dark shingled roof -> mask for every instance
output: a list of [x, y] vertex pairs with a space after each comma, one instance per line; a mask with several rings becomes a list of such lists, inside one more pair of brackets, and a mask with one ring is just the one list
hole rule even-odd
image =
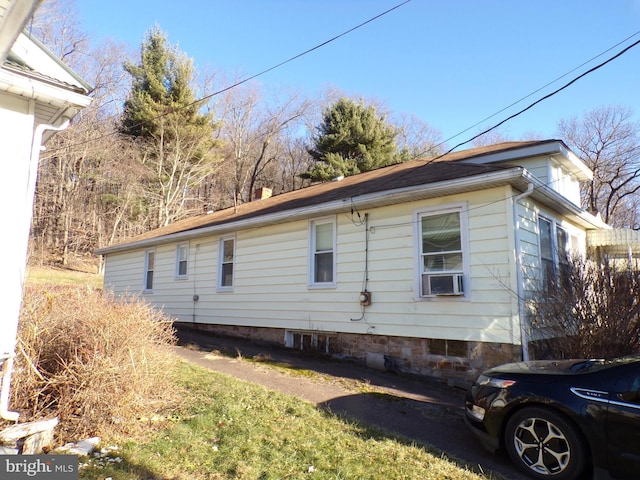
[[549, 141], [531, 141], [529, 142], [508, 142], [451, 153], [444, 156], [410, 161], [347, 177], [340, 180], [318, 184], [265, 199], [254, 201], [208, 214], [187, 218], [126, 240], [121, 245], [159, 238], [164, 236], [258, 217], [369, 194], [396, 190], [419, 185], [425, 185], [480, 175], [512, 168], [512, 166], [467, 163], [463, 161], [482, 156], [548, 142]]

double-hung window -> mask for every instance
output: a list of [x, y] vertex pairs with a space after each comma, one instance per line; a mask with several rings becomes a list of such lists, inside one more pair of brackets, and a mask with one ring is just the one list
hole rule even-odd
[[151, 292], [153, 288], [153, 280], [155, 264], [155, 250], [146, 250], [145, 255], [144, 277], [143, 290], [146, 291]]
[[419, 289], [421, 297], [454, 296], [463, 296], [468, 289], [465, 284], [466, 230], [466, 215], [461, 207], [444, 210], [421, 212], [417, 214], [417, 235], [419, 243]]
[[541, 286], [544, 291], [547, 291], [558, 282], [566, 271], [568, 263], [568, 255], [569, 236], [566, 229], [560, 226], [555, 221], [539, 216], [538, 220], [541, 272]]
[[188, 263], [189, 249], [189, 245], [185, 243], [177, 245], [176, 250], [176, 259], [175, 278], [186, 278], [188, 273]]
[[310, 222], [310, 286], [317, 286], [322, 287], [331, 286], [335, 286], [335, 281], [336, 257], [335, 253], [336, 247], [336, 227], [335, 218], [318, 220]]
[[218, 290], [232, 290], [234, 282], [235, 243], [235, 237], [225, 237], [220, 239], [219, 244], [218, 281]]

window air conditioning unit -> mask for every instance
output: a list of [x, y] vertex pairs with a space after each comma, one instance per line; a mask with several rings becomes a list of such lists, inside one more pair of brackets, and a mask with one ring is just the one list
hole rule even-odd
[[464, 295], [463, 282], [463, 274], [429, 274], [427, 275], [423, 275], [423, 295], [428, 296], [460, 296]]

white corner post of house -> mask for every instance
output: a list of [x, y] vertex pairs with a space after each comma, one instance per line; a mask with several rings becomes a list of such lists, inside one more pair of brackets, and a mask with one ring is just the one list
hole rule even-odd
[[517, 296], [520, 331], [522, 354], [522, 361], [529, 361], [529, 350], [528, 345], [529, 337], [526, 322], [527, 317], [524, 296], [524, 275], [522, 261], [522, 250], [519, 223], [518, 205], [520, 200], [532, 194], [534, 189], [533, 183], [529, 183], [526, 191], [518, 195], [513, 198], [513, 221], [516, 261]]
[[[0, 300], [2, 307], [2, 316], [0, 322], [0, 360], [2, 367], [2, 373], [0, 385], [0, 417], [10, 421], [18, 421], [19, 413], [9, 411], [9, 396], [11, 376], [17, 341], [17, 336], [27, 259], [28, 243], [39, 157], [44, 132], [48, 130], [59, 131], [66, 129], [70, 122], [69, 116], [61, 116], [62, 121], [59, 125], [47, 124], [38, 124], [31, 135], [31, 142], [3, 141], [3, 158], [10, 160], [3, 162], [7, 180], [0, 192], [0, 204], [3, 209], [3, 221], [12, 228], [11, 234], [5, 234], [2, 239], [3, 249], [6, 254], [5, 263], [8, 277], [0, 293]], [[12, 119], [0, 118], [0, 128], [7, 132], [15, 130], [4, 124]]]

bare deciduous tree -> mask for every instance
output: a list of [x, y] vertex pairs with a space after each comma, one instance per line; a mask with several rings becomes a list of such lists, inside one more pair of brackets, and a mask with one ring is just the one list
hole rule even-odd
[[402, 114], [392, 120], [398, 128], [398, 133], [396, 137], [396, 142], [399, 148], [407, 151], [411, 158], [418, 158], [437, 155], [442, 153], [442, 133], [437, 129], [414, 115]]
[[222, 137], [225, 142], [225, 154], [228, 171], [232, 172], [234, 180], [233, 189], [234, 202], [242, 203], [252, 200], [256, 187], [261, 186], [275, 187], [286, 155], [292, 155], [292, 150], [287, 150], [287, 140], [296, 135], [301, 128], [310, 103], [294, 94], [285, 94], [281, 97], [274, 95], [268, 102], [262, 99], [260, 91], [256, 85], [250, 85], [244, 88], [237, 88], [227, 94], [223, 101], [224, 105], [222, 113]]
[[561, 136], [567, 143], [586, 163], [594, 173], [593, 180], [583, 185], [582, 194], [584, 207], [593, 213], [599, 213], [605, 222], [617, 227], [625, 227], [636, 228], [640, 227], [639, 207], [640, 179], [640, 122], [633, 120], [633, 113], [630, 108], [622, 106], [606, 106], [590, 111], [581, 119], [574, 118], [560, 121], [558, 128]]
[[637, 265], [616, 263], [606, 260], [596, 261], [579, 258], [571, 258], [563, 268], [562, 277], [558, 283], [531, 303], [535, 314], [532, 327], [542, 333], [545, 339], [537, 342], [538, 357], [559, 358], [612, 358], [637, 353], [640, 349], [640, 270]]
[[72, 68], [76, 69], [83, 62], [82, 57], [89, 49], [87, 36], [82, 30], [79, 24], [75, 0], [45, 0], [38, 8], [27, 26], [27, 30], [48, 47], [55, 55]]

